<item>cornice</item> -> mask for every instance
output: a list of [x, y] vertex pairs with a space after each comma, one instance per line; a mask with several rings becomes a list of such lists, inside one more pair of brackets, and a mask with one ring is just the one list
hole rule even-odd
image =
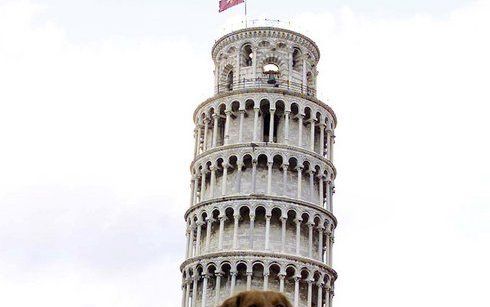
[[337, 175], [337, 171], [333, 163], [329, 160], [322, 156], [317, 153], [298, 147], [279, 143], [257, 142], [250, 142], [252, 143], [234, 144], [221, 146], [210, 149], [202, 153], [195, 157], [190, 166], [190, 170], [192, 175], [192, 170], [196, 162], [208, 155], [222, 151], [233, 149], [246, 148], [251, 148], [253, 149], [257, 147], [261, 148], [265, 148], [282, 149], [291, 151], [311, 156], [321, 161], [330, 167], [333, 171], [334, 179], [335, 179]]
[[335, 280], [337, 279], [338, 275], [336, 271], [330, 266], [322, 262], [306, 257], [289, 254], [281, 253], [273, 253], [257, 251], [243, 250], [236, 251], [225, 251], [214, 253], [210, 253], [187, 259], [181, 264], [180, 268], [181, 272], [186, 266], [196, 262], [199, 263], [206, 259], [211, 261], [217, 258], [226, 258], [235, 257], [239, 258], [248, 257], [256, 257], [267, 258], [271, 260], [287, 260], [293, 262], [298, 262], [319, 267], [331, 273]]
[[338, 222], [337, 219], [333, 213], [313, 203], [288, 197], [259, 194], [246, 194], [242, 195], [237, 195], [220, 197], [207, 200], [194, 205], [187, 210], [184, 215], [184, 220], [187, 221], [187, 218], [190, 213], [203, 207], [214, 204], [214, 205], [225, 202], [242, 201], [264, 201], [264, 206], [268, 201], [277, 202], [284, 202], [306, 207], [310, 209], [316, 210], [328, 216], [332, 220], [335, 227], [337, 227]]
[[320, 59], [320, 49], [314, 41], [308, 37], [300, 33], [291, 30], [275, 27], [251, 27], [238, 30], [225, 35], [218, 39], [212, 47], [212, 58], [215, 59], [220, 50], [226, 45], [242, 39], [253, 38], [278, 38], [288, 40], [302, 45], [312, 51], [315, 61], [318, 63]]

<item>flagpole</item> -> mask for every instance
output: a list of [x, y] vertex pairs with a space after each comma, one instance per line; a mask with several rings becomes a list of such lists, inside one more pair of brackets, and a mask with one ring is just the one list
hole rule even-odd
[[244, 0], [245, 14], [245, 28], [249, 27], [248, 26], [247, 15], [247, 2], [248, 1]]

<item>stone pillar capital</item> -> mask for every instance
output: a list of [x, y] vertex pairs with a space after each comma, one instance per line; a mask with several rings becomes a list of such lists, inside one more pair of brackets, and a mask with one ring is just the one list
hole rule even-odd
[[216, 271], [218, 272], [215, 272], [215, 276], [218, 277], [223, 277], [224, 275], [224, 273], [220, 271]]

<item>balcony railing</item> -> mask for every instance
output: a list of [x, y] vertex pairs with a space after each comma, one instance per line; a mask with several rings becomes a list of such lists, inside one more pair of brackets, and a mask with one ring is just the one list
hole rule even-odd
[[316, 96], [316, 91], [314, 88], [300, 84], [302, 83], [289, 82], [285, 80], [276, 79], [272, 80], [268, 78], [255, 78], [253, 79], [243, 79], [238, 82], [228, 83], [223, 83], [218, 85], [217, 93], [222, 93], [237, 90], [252, 88], [274, 88], [287, 90], [296, 92], [304, 94], [308, 96]]

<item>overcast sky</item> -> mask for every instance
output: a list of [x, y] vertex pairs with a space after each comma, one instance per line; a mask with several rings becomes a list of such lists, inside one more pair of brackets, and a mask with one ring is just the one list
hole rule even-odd
[[[192, 112], [196, 106], [212, 94], [213, 81], [210, 48], [225, 26], [242, 17], [242, 7], [218, 15], [217, 0], [166, 1], [162, 0], [50, 0], [0, 1], [0, 305], [11, 307], [176, 307], [181, 301], [179, 266], [184, 256], [184, 212], [188, 206], [193, 139]], [[339, 117], [335, 161], [339, 174], [336, 182], [335, 213], [339, 220], [334, 251], [334, 266], [339, 273], [334, 306], [419, 307], [489, 307], [490, 243], [490, 1], [422, 0], [411, 1], [337, 0], [249, 0], [250, 16], [294, 21], [318, 43], [322, 51], [319, 81], [320, 99], [327, 100]]]

